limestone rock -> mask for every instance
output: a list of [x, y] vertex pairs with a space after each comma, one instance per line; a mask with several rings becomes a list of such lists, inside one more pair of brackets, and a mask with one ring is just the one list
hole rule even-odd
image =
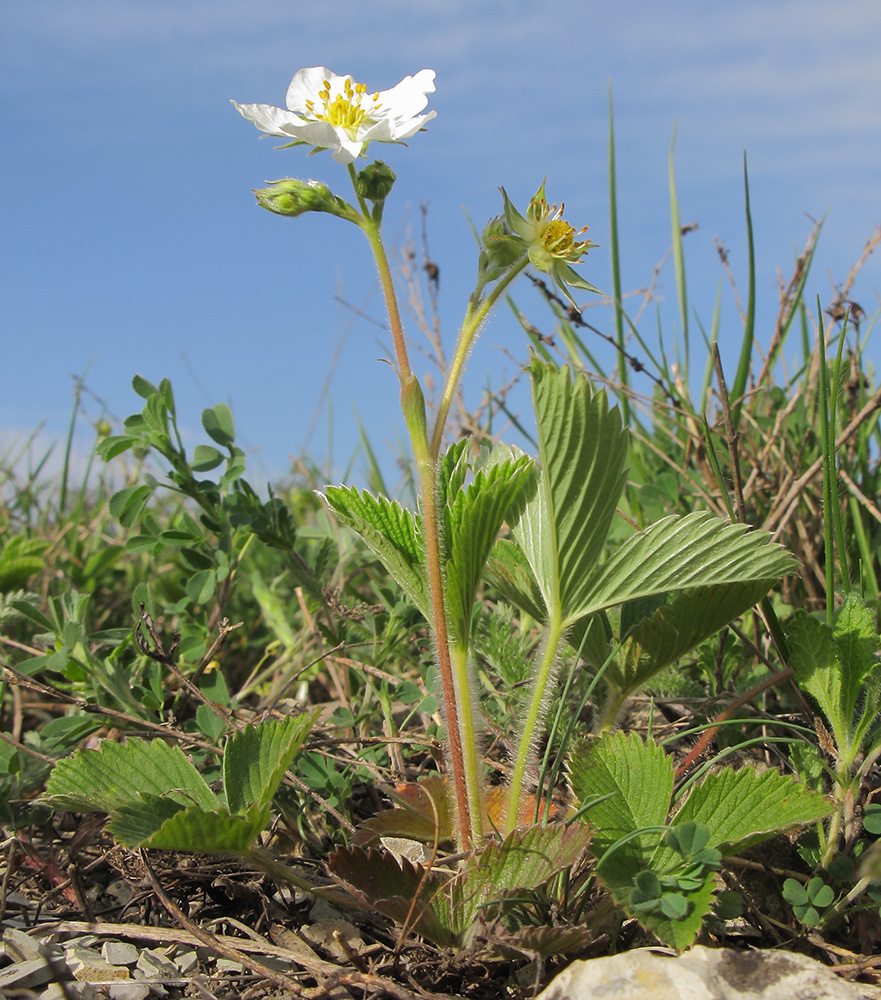
[[633, 1000], [862, 1000], [881, 996], [875, 988], [847, 983], [822, 964], [804, 955], [786, 951], [740, 951], [697, 946], [677, 957], [649, 949], [638, 949], [613, 956], [574, 962], [551, 982], [536, 1000]]

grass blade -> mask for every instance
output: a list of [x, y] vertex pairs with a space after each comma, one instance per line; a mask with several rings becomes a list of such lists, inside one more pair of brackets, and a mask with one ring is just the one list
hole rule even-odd
[[672, 234], [672, 246], [677, 289], [681, 316], [684, 356], [682, 360], [684, 382], [688, 384], [689, 362], [689, 341], [687, 296], [681, 226], [675, 180], [674, 163], [674, 152], [676, 136], [676, 128], [674, 128], [669, 154], [669, 181]]
[[732, 421], [735, 432], [739, 426], [743, 394], [746, 390], [754, 339], [755, 315], [755, 263], [753, 230], [751, 216], [746, 152], [744, 154], [744, 189], [748, 254], [749, 279], [747, 308], [742, 346], [737, 369], [731, 390], [731, 398], [734, 404], [732, 411]]
[[618, 347], [618, 377], [624, 391], [620, 395], [620, 402], [624, 426], [630, 426], [630, 412], [628, 395], [626, 391], [629, 386], [629, 376], [625, 353], [625, 348], [620, 269], [619, 241], [617, 211], [615, 153], [613, 103], [611, 81], [608, 82], [609, 122], [609, 193], [610, 215], [610, 256], [611, 260], [616, 339]]

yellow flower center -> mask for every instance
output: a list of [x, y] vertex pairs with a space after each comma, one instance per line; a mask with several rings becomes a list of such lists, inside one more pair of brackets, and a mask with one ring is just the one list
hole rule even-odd
[[553, 257], [576, 263], [581, 259], [589, 245], [589, 241], [578, 241], [574, 238], [588, 231], [588, 226], [575, 230], [562, 216], [564, 204], [550, 206], [542, 199], [536, 199], [531, 206], [531, 213], [536, 222], [536, 233], [544, 249]]
[[365, 120], [370, 123], [374, 114], [380, 107], [377, 93], [367, 97], [366, 86], [361, 83], [353, 84], [352, 78], [346, 78], [341, 92], [332, 99], [329, 81], [324, 81], [324, 89], [318, 92], [323, 105], [317, 111], [313, 101], [306, 101], [307, 110], [317, 121], [325, 121], [332, 125], [343, 129], [353, 136]]

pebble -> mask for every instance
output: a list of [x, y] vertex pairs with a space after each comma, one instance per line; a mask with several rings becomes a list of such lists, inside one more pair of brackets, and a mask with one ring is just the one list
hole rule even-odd
[[102, 955], [106, 962], [114, 966], [124, 966], [133, 965], [137, 963], [139, 955], [139, 951], [137, 947], [130, 943], [121, 941], [106, 941], [102, 947]]
[[637, 1000], [798, 1000], [863, 1000], [881, 996], [874, 988], [846, 982], [820, 963], [802, 954], [779, 950], [755, 950], [713, 949], [698, 945], [676, 957], [648, 949], [637, 949], [617, 955], [572, 963], [549, 984], [536, 1000]]

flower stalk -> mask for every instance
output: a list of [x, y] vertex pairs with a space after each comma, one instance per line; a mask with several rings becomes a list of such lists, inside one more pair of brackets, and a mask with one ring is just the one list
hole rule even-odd
[[438, 406], [438, 410], [431, 440], [431, 455], [437, 460], [443, 439], [447, 416], [458, 386], [470, 350], [484, 322], [502, 294], [525, 268], [529, 262], [525, 254], [520, 260], [513, 264], [486, 298], [480, 300], [476, 308], [472, 300], [469, 304], [449, 367], [445, 384]]
[[[570, 268], [593, 246], [562, 218], [562, 206], [547, 206], [543, 182], [523, 216], [514, 208], [503, 188], [504, 212], [484, 229], [478, 264], [478, 277], [457, 339], [430, 435], [422, 389], [411, 367], [390, 265], [380, 233], [384, 203], [396, 179], [393, 170], [379, 160], [356, 172], [354, 161], [366, 155], [371, 142], [399, 143], [417, 133], [436, 113], [422, 113], [434, 88], [434, 71], [423, 70], [387, 91], [369, 93], [364, 85], [318, 66], [298, 71], [287, 90], [286, 108], [232, 102], [238, 111], [265, 133], [286, 138], [289, 145], [310, 145], [314, 151], [331, 150], [334, 160], [347, 166], [358, 208], [335, 196], [319, 181], [282, 180], [256, 192], [259, 204], [273, 213], [295, 217], [309, 211], [324, 212], [353, 222], [364, 232], [373, 253], [384, 298], [395, 355], [394, 366], [400, 385], [400, 402], [420, 480], [425, 568], [429, 590], [423, 609], [429, 614], [441, 683], [447, 738], [447, 762], [452, 780], [459, 851], [468, 852], [481, 845], [484, 807], [479, 749], [479, 704], [472, 688], [468, 636], [452, 634], [447, 599], [444, 528], [446, 512], [441, 503], [441, 452], [448, 415], [472, 346], [493, 308], [515, 279], [530, 264], [549, 275], [571, 302], [570, 286], [597, 291]], [[549, 630], [514, 769], [507, 821], [509, 831], [516, 825], [522, 788], [561, 633], [560, 627]]]
[[469, 852], [477, 842], [473, 827], [474, 807], [479, 801], [473, 790], [476, 786], [476, 765], [471, 759], [466, 770], [464, 744], [469, 741], [460, 716], [462, 678], [454, 674], [445, 604], [440, 532], [441, 516], [437, 503], [438, 453], [429, 447], [422, 390], [411, 368], [390, 266], [381, 236], [380, 224], [368, 208], [359, 190], [355, 171], [350, 163], [348, 170], [363, 212], [359, 224], [369, 241], [377, 267], [395, 350], [396, 367], [401, 387], [401, 403], [420, 480], [426, 562], [431, 599], [432, 622], [441, 684], [448, 743], [449, 764], [453, 782], [457, 818], [458, 848]]

